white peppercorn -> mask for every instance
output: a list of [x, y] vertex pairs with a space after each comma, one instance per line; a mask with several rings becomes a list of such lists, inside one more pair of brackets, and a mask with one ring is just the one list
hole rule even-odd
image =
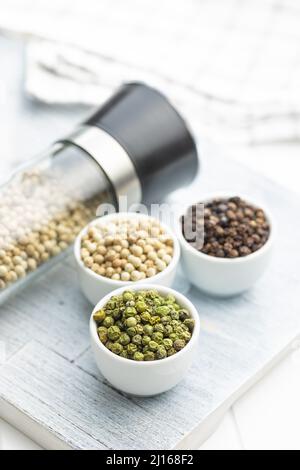
[[147, 277], [152, 277], [156, 275], [157, 273], [156, 269], [152, 267], [151, 267], [149, 268], [148, 268], [146, 273]]
[[130, 280], [130, 274], [128, 272], [124, 271], [121, 274], [121, 279], [122, 281], [126, 281], [126, 282]]
[[133, 281], [137, 281], [141, 279], [140, 272], [136, 270], [135, 270], [131, 272], [131, 280]]
[[1, 265], [0, 268], [0, 276], [1, 278], [5, 277], [8, 272], [8, 270], [6, 266], [5, 265]]
[[84, 264], [95, 272], [115, 280], [120, 280], [126, 282], [132, 281], [135, 282], [153, 276], [162, 271], [171, 263], [174, 252], [174, 244], [172, 239], [155, 219], [149, 218], [149, 220], [131, 220], [122, 219], [106, 224], [101, 222], [89, 228], [86, 234], [82, 237], [81, 250], [80, 254]]

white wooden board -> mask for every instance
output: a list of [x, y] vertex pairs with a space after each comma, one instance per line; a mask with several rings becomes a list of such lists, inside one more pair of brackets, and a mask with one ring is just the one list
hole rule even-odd
[[[73, 448], [125, 449], [188, 447], [194, 447], [193, 437], [199, 436], [199, 424], [205, 423], [205, 434], [211, 425], [206, 419], [220, 406], [220, 412], [249, 387], [261, 371], [268, 367], [300, 331], [300, 320], [298, 310], [298, 290], [300, 283], [298, 268], [300, 227], [295, 214], [299, 213], [300, 204], [296, 197], [229, 160], [212, 155], [204, 161], [203, 170], [197, 181], [188, 191], [180, 191], [173, 198], [192, 195], [197, 199], [204, 190], [231, 189], [234, 193], [242, 191], [264, 200], [270, 206], [275, 217], [279, 221], [275, 253], [271, 268], [254, 289], [235, 299], [217, 300], [206, 297], [187, 284], [184, 278], [179, 275], [175, 286], [188, 295], [198, 308], [203, 327], [197, 359], [188, 377], [172, 391], [159, 397], [148, 399], [128, 398], [112, 389], [98, 373], [89, 346], [88, 319], [91, 308], [79, 292], [71, 260], [54, 269], [1, 308], [0, 321], [0, 340], [5, 343], [7, 360], [1, 367], [0, 397], [3, 403], [8, 403]], [[191, 432], [198, 426], [198, 433]]]

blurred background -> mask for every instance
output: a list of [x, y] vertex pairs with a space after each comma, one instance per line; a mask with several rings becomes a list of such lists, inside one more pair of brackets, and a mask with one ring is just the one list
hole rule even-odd
[[31, 0], [0, 0], [0, 44], [1, 64], [0, 93], [2, 134], [4, 126], [4, 147], [10, 156], [6, 161], [15, 164], [31, 149], [36, 151], [41, 149], [45, 141], [60, 135], [87, 114], [91, 106], [101, 104], [122, 81], [143, 80], [164, 91], [186, 117], [201, 143], [207, 141], [221, 146], [223, 152], [235, 157], [281, 181], [297, 188], [295, 177], [300, 131], [300, 93], [298, 84], [300, 79], [300, 3], [296, 0], [164, 0], [158, 2], [147, 0]]

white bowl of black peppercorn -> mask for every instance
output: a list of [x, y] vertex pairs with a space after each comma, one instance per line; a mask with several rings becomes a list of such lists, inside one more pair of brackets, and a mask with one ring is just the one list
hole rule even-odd
[[178, 235], [182, 250], [183, 268], [190, 282], [206, 294], [217, 297], [231, 297], [242, 293], [252, 287], [264, 273], [268, 267], [272, 252], [274, 233], [274, 224], [269, 212], [262, 204], [255, 201], [251, 198], [224, 193], [205, 195], [194, 205], [190, 206], [185, 213], [180, 217]]

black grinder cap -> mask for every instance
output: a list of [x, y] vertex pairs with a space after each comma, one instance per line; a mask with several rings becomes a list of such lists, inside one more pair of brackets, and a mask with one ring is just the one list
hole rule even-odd
[[143, 201], [159, 201], [170, 192], [192, 182], [198, 171], [198, 158], [196, 144], [184, 120], [166, 98], [158, 91], [142, 83], [129, 83], [124, 85], [94, 114], [84, 124], [99, 127], [112, 136], [126, 151], [133, 163], [142, 187]]

